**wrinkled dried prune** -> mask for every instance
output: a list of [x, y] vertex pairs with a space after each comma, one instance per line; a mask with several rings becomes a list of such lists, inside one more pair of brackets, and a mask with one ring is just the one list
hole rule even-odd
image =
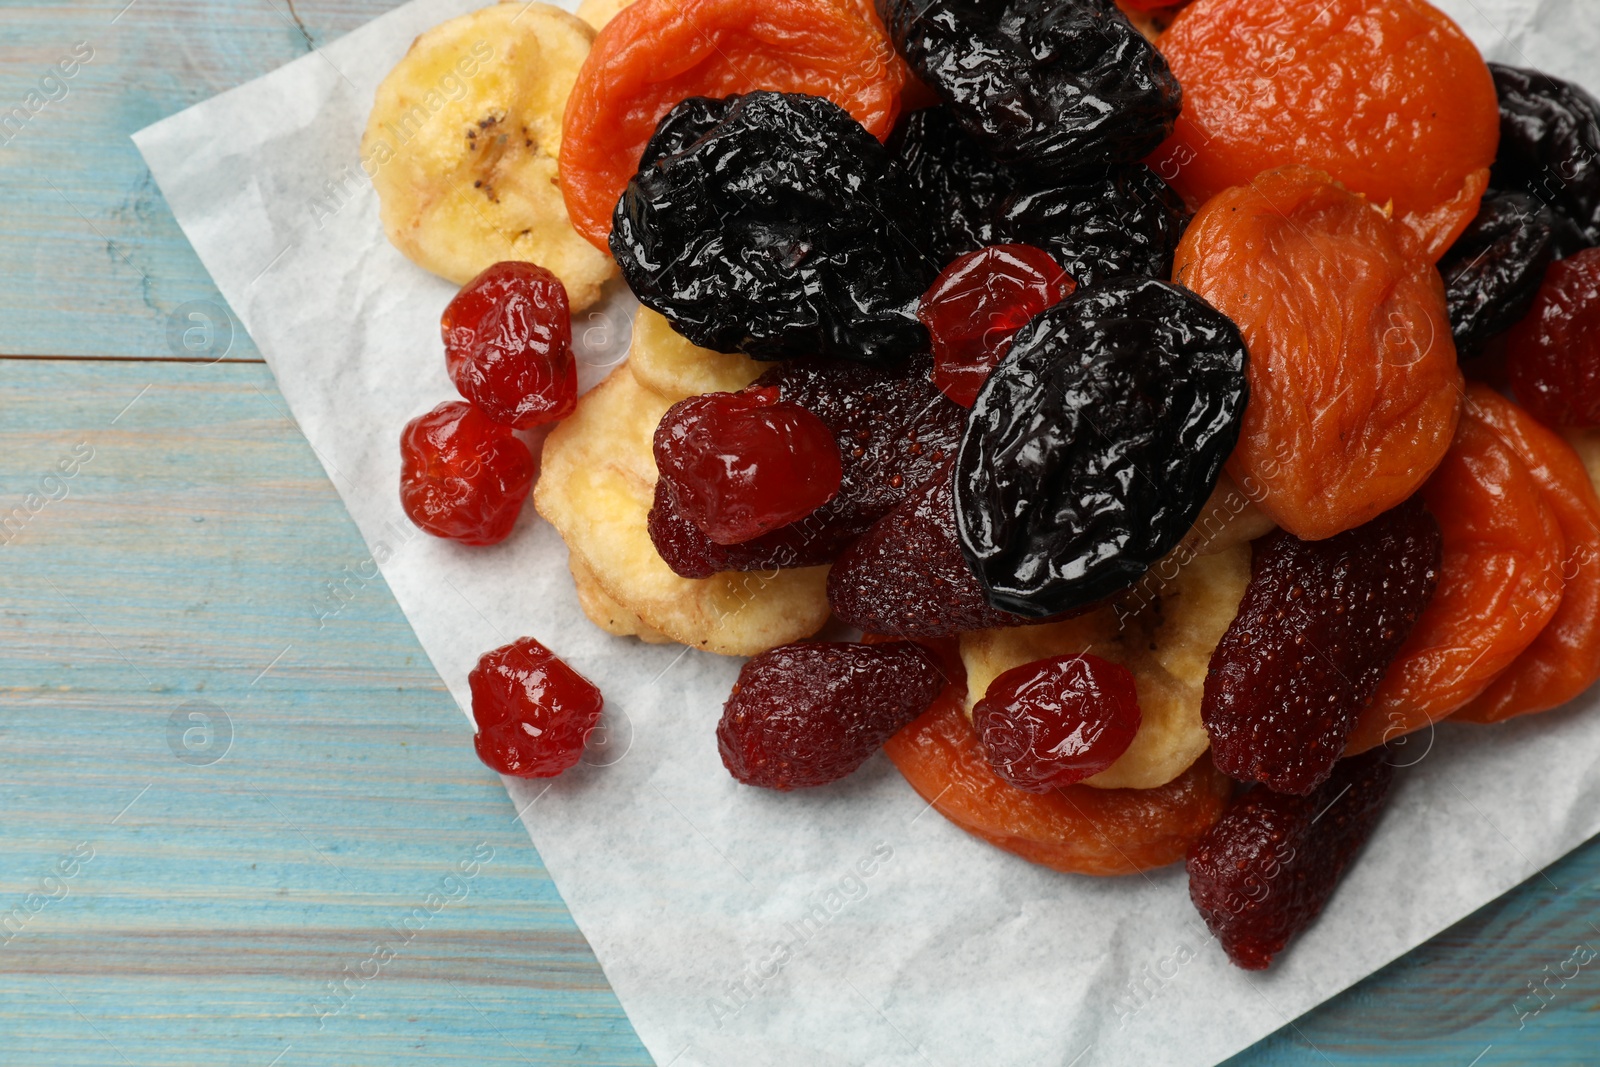
[[945, 686], [945, 672], [937, 652], [911, 641], [882, 644], [812, 643], [789, 644], [761, 654], [744, 665], [716, 731], [723, 763], [735, 779], [744, 784], [784, 791], [827, 784], [851, 774], [883, 746], [886, 740], [921, 714]]
[[949, 636], [977, 630], [1019, 625], [1033, 621], [992, 608], [962, 553], [956, 532], [952, 460], [857, 540], [841, 555], [828, 576], [828, 601], [839, 619], [870, 633], [919, 638]]
[[1390, 791], [1394, 772], [1387, 748], [1339, 761], [1328, 781], [1308, 796], [1294, 796], [1257, 788], [1235, 799], [1214, 826], [1190, 847], [1186, 862], [1191, 900], [1233, 963], [1243, 969], [1264, 970], [1291, 939], [1304, 930], [1320, 914], [1346, 868], [1374, 829]]
[[769, 369], [749, 389], [777, 388], [780, 400], [798, 405], [815, 415], [835, 435], [843, 470], [839, 492], [834, 499], [800, 521], [745, 543], [716, 545], [683, 516], [659, 483], [649, 522], [650, 534], [660, 556], [680, 577], [701, 578], [725, 571], [749, 571], [826, 564], [932, 475], [957, 450], [967, 412], [944, 396], [931, 382], [931, 358], [920, 354], [893, 371], [834, 360], [798, 360]]
[[1434, 592], [1441, 569], [1441, 536], [1437, 523], [1416, 497], [1362, 526], [1322, 541], [1306, 542], [1281, 529], [1254, 543], [1251, 580], [1236, 616], [1212, 655], [1200, 708], [1217, 768], [1238, 780], [1259, 782], [1278, 792], [1307, 795], [1325, 780], [1342, 754], [1357, 717], [1370, 700]]
[[1546, 270], [1555, 257], [1556, 216], [1534, 199], [1521, 193], [1491, 192], [1482, 201], [1478, 215], [1438, 264], [1445, 284], [1449, 316], [1459, 356], [1466, 359], [1480, 350], [1485, 342], [1513, 327], [1530, 310]]
[[1136, 163], [1106, 168], [1047, 187], [1014, 192], [999, 206], [993, 229], [997, 239], [1036, 246], [1049, 252], [1079, 285], [1091, 285], [1117, 276], [1171, 277], [1174, 255], [1191, 217], [1181, 197], [1149, 167]]
[[678, 332], [698, 346], [768, 360], [822, 356], [887, 365], [926, 347], [927, 335], [915, 317], [916, 302], [938, 270], [914, 245], [913, 197], [884, 148], [843, 109], [825, 98], [758, 91], [716, 102], [693, 98], [666, 115], [650, 150], [680, 149], [644, 164], [617, 205], [609, 246], [639, 301], [664, 315]]
[[915, 72], [941, 95], [968, 134], [1004, 164], [1055, 174], [1092, 166], [1138, 160], [1157, 147], [1172, 130], [1181, 106], [1181, 89], [1165, 61], [1110, 0], [876, 0], [896, 47]]
[[[1582, 87], [1544, 73], [1491, 63], [1500, 109], [1500, 143], [1490, 182], [1493, 188], [1528, 193], [1575, 223], [1588, 245], [1600, 244], [1600, 102]], [[1579, 249], [1566, 246], [1559, 253], [1566, 256]]]
[[993, 216], [997, 205], [1013, 191], [1015, 180], [1008, 170], [964, 134], [950, 110], [940, 106], [910, 112], [901, 119], [887, 146], [918, 200], [915, 212], [918, 228], [911, 236], [941, 268], [959, 256], [995, 243]]
[[961, 547], [994, 608], [1039, 619], [1080, 608], [1130, 585], [1183, 538], [1211, 492], [1239, 434], [1248, 395], [1246, 346], [1237, 326], [1201, 298], [1185, 289], [1156, 280], [1124, 279], [1081, 290], [1025, 326], [977, 399], [959, 450], [956, 502]]

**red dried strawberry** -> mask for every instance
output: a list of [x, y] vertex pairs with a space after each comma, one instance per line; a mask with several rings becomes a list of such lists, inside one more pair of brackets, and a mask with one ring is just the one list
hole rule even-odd
[[1257, 787], [1232, 801], [1218, 823], [1190, 847], [1186, 863], [1192, 901], [1232, 962], [1243, 969], [1264, 970], [1281, 950], [1319, 915], [1344, 871], [1377, 824], [1395, 772], [1384, 747], [1339, 762], [1326, 782], [1308, 796], [1292, 796]]
[[992, 608], [960, 550], [955, 525], [952, 461], [878, 522], [839, 558], [829, 576], [828, 593], [831, 606], [839, 619], [873, 633], [922, 638], [946, 636], [975, 630], [1018, 625], [1034, 621]]
[[1417, 497], [1366, 524], [1326, 540], [1307, 543], [1281, 529], [1254, 543], [1251, 581], [1236, 616], [1212, 655], [1201, 708], [1217, 768], [1238, 780], [1260, 782], [1281, 793], [1308, 794], [1326, 779], [1344, 749], [1352, 728], [1434, 592], [1440, 571], [1441, 539], [1438, 525]]
[[946, 683], [937, 652], [911, 641], [886, 644], [802, 643], [775, 648], [750, 660], [741, 671], [716, 732], [723, 763], [735, 779], [745, 784], [783, 791], [827, 784], [849, 775], [881, 748], [885, 741], [927, 709]]

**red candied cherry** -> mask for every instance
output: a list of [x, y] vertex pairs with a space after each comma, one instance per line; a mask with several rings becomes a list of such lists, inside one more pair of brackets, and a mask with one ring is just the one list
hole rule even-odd
[[448, 371], [459, 392], [494, 421], [523, 430], [565, 418], [576, 407], [577, 371], [571, 347], [572, 333], [568, 296], [562, 282], [548, 270], [526, 262], [502, 262], [490, 267], [465, 286], [446, 309], [442, 321]]
[[775, 648], [752, 659], [742, 669], [716, 731], [722, 761], [733, 777], [743, 784], [783, 791], [829, 784], [855, 771], [893, 735], [926, 710], [945, 686], [945, 672], [938, 653], [917, 643], [902, 641], [884, 644], [800, 643]]
[[1511, 386], [1518, 399], [1543, 423], [1555, 427], [1600, 427], [1600, 248], [1590, 248], [1549, 266], [1531, 312], [1507, 334], [1507, 361]]
[[1019, 666], [996, 677], [973, 710], [973, 721], [991, 765], [1002, 778], [1023, 790], [1042, 794], [1081, 781], [1107, 769], [1126, 751], [1140, 727], [1142, 716], [1132, 674], [1123, 666], [1086, 654], [1051, 658]]
[[654, 436], [654, 455], [658, 469], [681, 514], [717, 544], [737, 544], [778, 529], [810, 514], [837, 496], [842, 480], [841, 456], [834, 435], [820, 419], [797, 404], [781, 401], [776, 387], [733, 393], [709, 393], [684, 400], [666, 412]]
[[453, 400], [407, 423], [401, 436], [401, 503], [408, 518], [427, 533], [469, 545], [493, 545], [509, 536], [533, 484], [537, 470], [530, 451], [507, 426], [492, 421], [469, 403]]
[[994, 245], [962, 256], [947, 266], [921, 300], [917, 316], [931, 336], [934, 359], [933, 383], [951, 400], [970, 409], [995, 366], [1004, 358], [1017, 331], [1036, 315], [1070, 295], [1077, 285], [1048, 253], [1027, 245]]
[[484, 655], [469, 676], [473, 713], [477, 726], [475, 746], [480, 759], [496, 772], [526, 778], [554, 778], [577, 763], [601, 715], [604, 701], [600, 690], [537, 641], [526, 637]]

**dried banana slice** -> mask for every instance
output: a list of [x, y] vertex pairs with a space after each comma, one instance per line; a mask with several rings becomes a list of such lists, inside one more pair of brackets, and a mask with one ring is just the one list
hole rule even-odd
[[579, 401], [578, 409], [547, 438], [534, 503], [540, 514], [562, 534], [571, 555], [587, 569], [606, 596], [648, 628], [682, 644], [725, 655], [750, 655], [815, 634], [827, 621], [826, 567], [743, 574], [724, 574], [701, 580], [680, 578], [660, 559], [645, 526], [657, 476], [651, 449], [653, 433], [671, 401], [640, 385], [625, 364]]
[[664, 317], [642, 306], [635, 316], [628, 364], [639, 383], [672, 402], [708, 392], [733, 392], [742, 389], [760, 376], [767, 366], [741, 354], [724, 354], [697, 347], [675, 331]]
[[617, 272], [614, 262], [573, 231], [558, 182], [558, 159], [566, 100], [595, 34], [590, 25], [549, 4], [509, 1], [451, 20], [422, 35], [380, 85], [360, 152], [380, 199], [380, 216], [390, 241], [416, 264], [461, 285], [497, 261], [522, 260], [542, 265], [562, 279], [574, 310], [597, 301], [603, 283]]
[[635, 0], [586, 0], [577, 8], [577, 16], [594, 27], [596, 31], [601, 29], [622, 10], [630, 5]]
[[624, 637], [633, 636], [648, 644], [670, 643], [671, 639], [649, 627], [635, 614], [616, 602], [600, 586], [589, 567], [575, 554], [569, 553], [569, 565], [581, 607], [587, 617], [601, 629], [615, 636]]
[[1193, 559], [1165, 588], [1159, 598], [1130, 614], [1111, 605], [1066, 622], [1014, 629], [983, 631], [962, 636], [961, 649], [969, 680], [969, 710], [998, 675], [1015, 667], [1047, 657], [1089, 653], [1126, 666], [1134, 675], [1143, 718], [1140, 730], [1126, 752], [1108, 769], [1085, 783], [1102, 788], [1155, 788], [1176, 779], [1210, 747], [1200, 713], [1203, 686], [1212, 652], [1235, 616], [1249, 580], [1251, 554], [1247, 543]]

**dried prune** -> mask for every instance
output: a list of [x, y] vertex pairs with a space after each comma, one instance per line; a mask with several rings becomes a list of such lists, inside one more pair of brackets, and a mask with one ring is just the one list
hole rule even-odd
[[1441, 539], [1437, 523], [1417, 498], [1364, 525], [1322, 541], [1306, 542], [1281, 529], [1254, 543], [1251, 581], [1234, 620], [1212, 655], [1201, 710], [1217, 768], [1238, 780], [1259, 782], [1278, 792], [1306, 795], [1327, 779], [1345, 749], [1349, 733], [1432, 596], [1440, 573]]
[[1109, 0], [876, 0], [897, 49], [916, 73], [937, 91], [969, 135], [1005, 164], [1054, 174], [1092, 166], [1137, 160], [1159, 145], [1171, 130], [1181, 103], [1181, 90], [1165, 61]]
[[1171, 277], [1173, 258], [1190, 217], [1181, 197], [1146, 165], [1134, 162], [1079, 175], [1043, 188], [1029, 188], [1012, 193], [999, 207], [993, 230], [999, 239], [1039, 247], [1049, 252], [1081, 286], [1120, 276]]
[[1238, 437], [1247, 401], [1246, 346], [1237, 326], [1200, 297], [1164, 281], [1121, 279], [1079, 291], [1026, 325], [978, 398], [959, 450], [956, 502], [961, 547], [994, 608], [1038, 619], [1079, 608], [1129, 586], [1182, 539], [1205, 503]]
[[678, 511], [715, 542], [726, 545], [748, 541], [803, 518], [833, 498], [841, 486], [840, 452], [831, 432], [816, 416], [795, 404], [779, 401], [776, 388], [730, 393], [707, 393], [684, 400], [666, 412], [654, 435], [653, 452], [659, 474], [658, 487], [666, 486]]
[[959, 688], [947, 689], [923, 715], [888, 741], [884, 750], [910, 785], [938, 812], [960, 828], [997, 847], [1058, 871], [1103, 876], [1125, 875], [1164, 866], [1182, 858], [1189, 845], [1216, 822], [1231, 792], [1231, 782], [1203, 758], [1166, 785], [1150, 789], [1102, 789], [1079, 783], [1042, 795], [1021, 791], [995, 774], [965, 713]]
[[930, 638], [1026, 623], [1030, 620], [992, 608], [961, 551], [955, 530], [953, 459], [859, 538], [838, 558], [828, 577], [828, 596], [834, 612], [842, 621], [868, 632], [905, 637]]
[[1536, 71], [1490, 63], [1499, 101], [1500, 143], [1490, 180], [1495, 188], [1513, 190], [1530, 194], [1576, 224], [1589, 245], [1600, 244], [1600, 101], [1576, 84]]
[[1086, 653], [1053, 657], [1013, 668], [995, 679], [973, 709], [973, 722], [988, 760], [1002, 778], [1025, 791], [1042, 794], [1086, 780], [1108, 769], [1128, 748], [1140, 728], [1142, 717], [1133, 674], [1122, 665]]
[[1037, 314], [1074, 292], [1076, 284], [1046, 251], [1026, 245], [993, 245], [957, 258], [941, 274], [919, 303], [918, 316], [929, 332], [934, 358], [933, 382], [948, 398], [969, 409], [991, 372], [1009, 350], [1016, 332]]
[[1488, 181], [1500, 130], [1493, 80], [1476, 46], [1451, 19], [1425, 0], [1197, 0], [1181, 12], [1161, 40], [1161, 50], [1185, 88], [1182, 111], [1171, 139], [1151, 159], [1151, 165], [1197, 208], [1225, 189], [1246, 185], [1262, 172], [1292, 165], [1314, 167], [1380, 207], [1392, 202], [1393, 215], [1426, 258], [1436, 262], [1470, 221]]
[[883, 746], [886, 740], [921, 714], [945, 686], [944, 670], [937, 652], [914, 642], [897, 642], [884, 644], [804, 643], [783, 646], [758, 655], [743, 667], [716, 731], [722, 762], [736, 780], [744, 784], [783, 791], [824, 785], [851, 774]]
[[1263, 487], [1257, 502], [1281, 526], [1305, 540], [1319, 540], [1363, 524], [1411, 497], [1449, 449], [1463, 387], [1438, 272], [1380, 209], [1314, 170], [1289, 167], [1253, 177], [1249, 184], [1224, 191], [1205, 204], [1187, 231], [1175, 260], [1174, 277], [1235, 320], [1249, 343], [1251, 397], [1241, 441], [1228, 466], [1236, 482]]
[[1556, 216], [1532, 198], [1518, 193], [1492, 192], [1484, 197], [1478, 215], [1438, 264], [1445, 284], [1447, 305], [1459, 358], [1466, 359], [1478, 353], [1487, 341], [1511, 328], [1527, 314], [1538, 292], [1545, 271], [1556, 256]]
[[526, 778], [556, 777], [577, 763], [603, 710], [601, 691], [534, 638], [525, 637], [483, 655], [468, 677], [477, 731], [475, 746], [481, 760], [497, 772]]
[[1531, 415], [1486, 386], [1470, 385], [1468, 400], [1472, 418], [1482, 423], [1516, 453], [1538, 485], [1560, 528], [1567, 548], [1558, 573], [1546, 578], [1560, 581], [1561, 597], [1557, 611], [1528, 648], [1475, 699], [1451, 717], [1455, 721], [1490, 723], [1558, 707], [1588, 689], [1600, 676], [1600, 503], [1582, 460], [1567, 441], [1539, 424]]
[[1266, 969], [1288, 942], [1311, 924], [1322, 911], [1345, 870], [1377, 824], [1392, 785], [1395, 767], [1385, 749], [1337, 762], [1330, 778], [1309, 796], [1293, 796], [1257, 788], [1232, 801], [1219, 821], [1190, 848], [1186, 862], [1191, 899], [1233, 964], [1248, 970]]
[[[926, 332], [915, 317], [915, 304], [938, 270], [913, 244], [912, 196], [883, 147], [841, 107], [820, 97], [758, 91], [724, 100], [722, 118], [681, 150], [644, 164], [617, 205], [610, 245], [625, 278], [641, 302], [665, 316], [677, 331], [698, 346], [768, 360], [822, 356], [886, 365], [927, 347]], [[706, 100], [690, 100], [690, 118], [669, 112], [663, 144], [673, 147], [703, 126], [711, 111]]]
[[997, 206], [1012, 190], [1016, 181], [1009, 171], [963, 133], [949, 109], [941, 106], [914, 111], [903, 116], [887, 147], [918, 201], [914, 212], [918, 228], [911, 236], [941, 268], [959, 256], [995, 243], [993, 216]]
[[839, 493], [830, 502], [797, 523], [739, 545], [718, 546], [702, 534], [675, 507], [659, 485], [650, 518], [650, 533], [660, 555], [680, 577], [702, 578], [724, 571], [749, 571], [827, 563], [926, 480], [957, 450], [967, 413], [940, 393], [930, 380], [931, 358], [920, 354], [893, 371], [823, 359], [793, 361], [770, 369], [749, 388], [778, 390], [779, 399], [810, 411], [832, 432], [839, 449], [843, 473]]
[[1587, 428], [1600, 426], [1600, 248], [1594, 248], [1557, 262], [1548, 268], [1529, 314], [1506, 335], [1508, 379], [1518, 399], [1546, 425], [1561, 428]]

